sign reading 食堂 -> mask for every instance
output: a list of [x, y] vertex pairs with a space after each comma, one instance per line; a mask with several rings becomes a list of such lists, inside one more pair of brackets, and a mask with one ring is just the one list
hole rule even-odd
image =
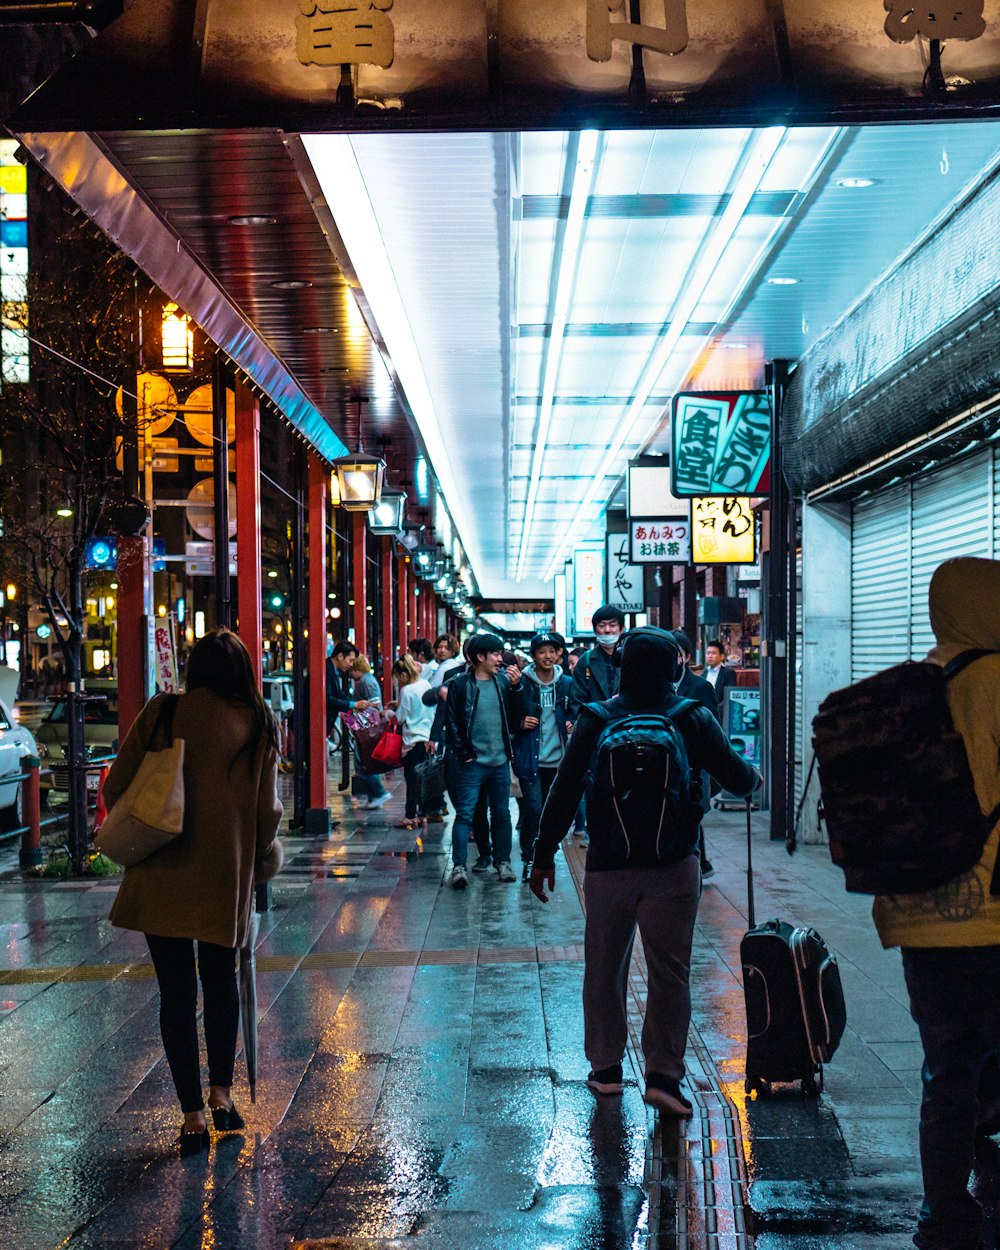
[[630, 559], [630, 538], [628, 533], [607, 534], [606, 602], [624, 613], [637, 613], [645, 610], [644, 570], [641, 565], [632, 563]]
[[630, 521], [630, 550], [631, 562], [635, 564], [691, 563], [691, 525], [688, 517], [646, 520]]
[[757, 559], [755, 519], [751, 507], [751, 498], [743, 496], [706, 496], [691, 499], [692, 547], [695, 565], [714, 564], [754, 565]]
[[678, 394], [674, 400], [671, 427], [671, 489], [677, 497], [753, 495], [769, 495], [770, 439], [771, 411], [768, 395], [763, 391], [704, 394]]

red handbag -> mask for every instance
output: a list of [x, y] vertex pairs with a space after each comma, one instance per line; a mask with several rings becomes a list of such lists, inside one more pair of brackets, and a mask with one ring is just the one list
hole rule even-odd
[[371, 759], [387, 770], [401, 767], [403, 762], [403, 747], [402, 728], [393, 721], [371, 749]]

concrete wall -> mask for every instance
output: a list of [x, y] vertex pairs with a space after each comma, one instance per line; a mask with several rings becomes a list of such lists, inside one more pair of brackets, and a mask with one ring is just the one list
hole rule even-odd
[[[812, 757], [811, 724], [820, 703], [832, 690], [851, 684], [851, 515], [848, 504], [822, 505], [804, 504], [802, 518], [802, 646], [798, 661], [802, 667], [802, 705], [796, 713], [805, 719], [805, 755], [803, 767], [806, 771]], [[816, 816], [819, 787], [814, 773], [803, 808], [799, 834], [803, 842], [826, 842], [825, 831], [818, 831]]]

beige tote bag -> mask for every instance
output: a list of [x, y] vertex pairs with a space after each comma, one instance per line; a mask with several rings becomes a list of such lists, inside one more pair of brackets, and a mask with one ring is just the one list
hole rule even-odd
[[171, 728], [176, 700], [174, 696], [168, 714], [166, 706], [153, 730], [152, 742], [162, 721], [166, 728], [168, 744], [158, 751], [148, 748], [134, 779], [112, 808], [94, 839], [96, 850], [126, 867], [137, 864], [179, 836], [183, 829], [184, 807], [184, 739], [173, 739]]

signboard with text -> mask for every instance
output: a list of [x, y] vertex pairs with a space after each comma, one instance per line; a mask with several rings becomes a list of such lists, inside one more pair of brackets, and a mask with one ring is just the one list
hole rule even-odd
[[720, 495], [769, 495], [771, 408], [766, 392], [732, 392], [706, 394], [678, 394], [674, 400], [671, 427], [671, 484], [674, 495], [681, 497]]
[[[988, 111], [1000, 98], [1000, 3], [996, 0], [966, 0], [961, 4], [915, 4], [910, 0], [778, 6], [780, 23], [767, 3], [701, 5], [683, 0], [627, 5], [621, 0], [503, 0], [326, 0], [264, 5], [260, 0], [204, 0], [196, 6], [134, 0], [121, 18], [97, 35], [94, 54], [71, 60], [32, 100], [17, 128], [65, 121], [67, 97], [80, 101], [74, 123], [85, 129], [144, 127], [197, 127], [222, 118], [231, 126], [257, 124], [265, 111], [270, 125], [297, 130], [385, 130], [418, 120], [452, 130], [566, 123], [582, 110], [596, 124], [631, 124], [690, 124], [703, 115], [712, 125], [773, 125], [776, 94], [785, 125], [801, 115], [814, 125], [844, 117], [851, 125], [872, 111], [918, 119], [940, 109], [947, 91], [947, 115]], [[928, 41], [938, 46], [937, 68], [925, 78]], [[167, 59], [174, 46], [197, 48], [196, 57]], [[166, 90], [163, 77], [172, 70], [174, 91]], [[131, 72], [120, 82], [123, 62]]]
[[743, 496], [718, 497], [708, 496], [691, 499], [692, 550], [694, 563], [700, 565], [715, 564], [754, 565], [757, 559], [755, 518], [751, 508], [751, 498]]
[[592, 615], [604, 602], [604, 551], [597, 547], [575, 549], [573, 557], [574, 599], [573, 630], [576, 634], [592, 632]]
[[688, 517], [679, 517], [634, 521], [629, 521], [630, 552], [631, 562], [635, 564], [690, 563], [691, 559], [690, 521]]
[[630, 559], [630, 538], [628, 533], [607, 534], [606, 582], [607, 588], [606, 602], [625, 613], [637, 613], [645, 610], [644, 581], [644, 570], [642, 565], [632, 563]]
[[731, 745], [739, 756], [760, 768], [760, 715], [761, 693], [758, 688], [731, 687], [724, 692], [723, 713], [723, 727]]

